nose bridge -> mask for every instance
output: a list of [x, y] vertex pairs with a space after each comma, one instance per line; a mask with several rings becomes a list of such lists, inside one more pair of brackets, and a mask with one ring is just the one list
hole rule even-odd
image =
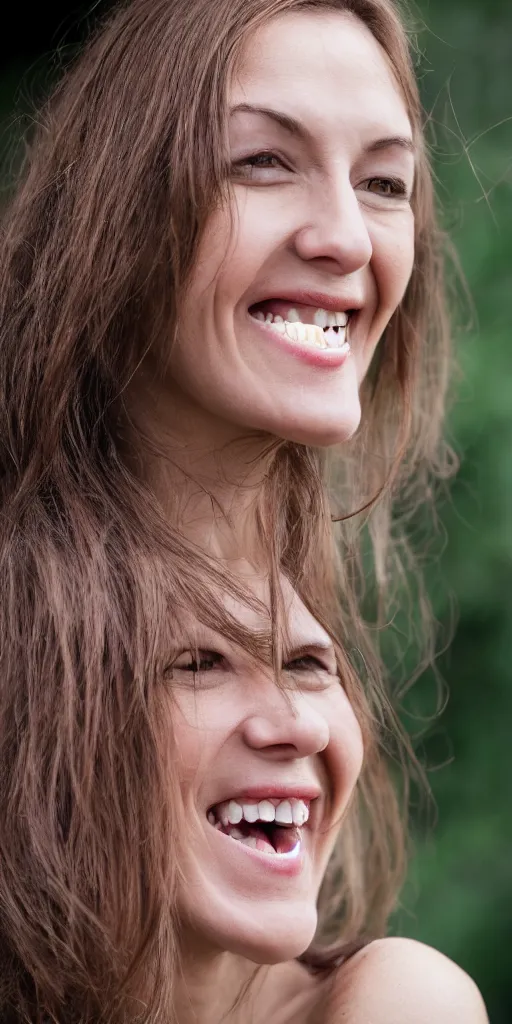
[[303, 259], [328, 258], [336, 260], [344, 273], [352, 273], [367, 265], [372, 255], [372, 243], [367, 225], [347, 168], [338, 165], [335, 172], [330, 175], [328, 179], [323, 178], [313, 185], [308, 224], [303, 227], [297, 237], [297, 249]]
[[327, 720], [307, 699], [307, 695], [295, 688], [282, 689], [274, 680], [267, 678], [257, 682], [251, 709], [244, 722], [244, 737], [249, 746], [262, 750], [268, 748], [289, 748], [290, 752], [295, 752], [294, 756], [304, 756], [319, 752], [326, 747], [329, 739], [329, 730]]

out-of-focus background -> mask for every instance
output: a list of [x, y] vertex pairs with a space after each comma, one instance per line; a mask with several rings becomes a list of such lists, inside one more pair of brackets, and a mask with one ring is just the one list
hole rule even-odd
[[[474, 305], [472, 325], [458, 335], [459, 378], [450, 434], [462, 467], [440, 512], [439, 533], [426, 569], [437, 618], [443, 625], [457, 618], [455, 638], [438, 665], [451, 695], [443, 714], [426, 732], [421, 745], [421, 757], [431, 766], [430, 780], [437, 805], [437, 825], [429, 838], [418, 831], [416, 856], [394, 928], [436, 946], [464, 967], [479, 982], [493, 1024], [512, 1023], [512, 570], [512, 5], [509, 0], [419, 0], [411, 16], [418, 33], [418, 64], [425, 107], [430, 116], [439, 197], [444, 208], [444, 221], [457, 247]], [[108, 4], [48, 2], [30, 10], [25, 4], [11, 5], [2, 15], [0, 82], [0, 148], [4, 157], [10, 133], [18, 131], [12, 115], [15, 108], [27, 110], [42, 93], [55, 72]], [[418, 681], [408, 702], [407, 726], [416, 733], [436, 706], [432, 672]]]

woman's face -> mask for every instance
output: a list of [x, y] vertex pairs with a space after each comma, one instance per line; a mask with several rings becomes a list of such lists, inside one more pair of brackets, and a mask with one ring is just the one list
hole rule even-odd
[[367, 28], [354, 16], [336, 12], [286, 14], [269, 21], [250, 38], [230, 91], [230, 162], [234, 208], [219, 208], [209, 219], [184, 305], [172, 365], [173, 385], [195, 405], [238, 428], [261, 430], [301, 443], [327, 445], [350, 438], [360, 420], [359, 388], [382, 333], [403, 296], [412, 270], [414, 225], [410, 201], [414, 172], [411, 127], [403, 99], [383, 50]]
[[[303, 953], [313, 939], [317, 921], [316, 904], [319, 888], [362, 763], [362, 741], [360, 729], [337, 674], [335, 658], [329, 638], [288, 585], [284, 588], [291, 642], [283, 663], [285, 690], [278, 689], [270, 670], [210, 631], [195, 628], [179, 650], [172, 671], [174, 729], [187, 826], [181, 893], [179, 904], [183, 932], [189, 949], [207, 951], [228, 950], [260, 963], [284, 961]], [[239, 620], [254, 630], [268, 630], [269, 617], [239, 606], [233, 610]], [[255, 593], [267, 603], [268, 591], [261, 583]]]

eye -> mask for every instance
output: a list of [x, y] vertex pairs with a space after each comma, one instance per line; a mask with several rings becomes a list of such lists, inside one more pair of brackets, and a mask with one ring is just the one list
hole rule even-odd
[[232, 171], [242, 177], [254, 177], [255, 172], [262, 171], [269, 171], [279, 170], [280, 168], [287, 169], [283, 161], [274, 153], [270, 151], [261, 151], [250, 155], [236, 162], [232, 166]]
[[320, 675], [332, 677], [334, 673], [331, 666], [313, 654], [303, 654], [287, 662], [283, 667], [286, 672], [306, 674], [320, 676]]
[[408, 190], [405, 182], [399, 178], [387, 178], [375, 177], [365, 181], [365, 190], [374, 194], [394, 198], [408, 198]]
[[197, 649], [193, 651], [189, 650], [184, 651], [179, 654], [170, 667], [171, 671], [177, 671], [188, 672], [192, 674], [196, 674], [200, 672], [209, 672], [221, 666], [224, 658], [216, 652], [208, 650]]

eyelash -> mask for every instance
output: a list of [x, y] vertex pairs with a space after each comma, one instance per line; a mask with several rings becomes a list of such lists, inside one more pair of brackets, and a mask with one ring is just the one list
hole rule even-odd
[[302, 655], [283, 666], [285, 671], [315, 671], [330, 672], [327, 666], [318, 658], [312, 655]]
[[251, 162], [263, 158], [270, 158], [277, 161], [281, 166], [287, 169], [285, 163], [274, 152], [265, 150], [252, 154], [233, 164], [233, 171], [241, 171], [243, 168], [248, 166], [254, 169], [267, 170], [275, 170], [276, 168], [261, 166], [259, 167]]
[[[214, 670], [222, 666], [223, 656], [213, 651], [201, 649], [197, 651], [197, 658], [190, 652], [182, 652], [170, 668], [192, 673], [194, 676], [200, 672], [206, 672]], [[283, 671], [315, 671], [330, 672], [327, 666], [318, 658], [312, 655], [303, 655], [287, 663], [283, 667]], [[175, 662], [186, 653], [190, 653], [190, 664], [177, 666]]]
[[405, 183], [402, 179], [393, 177], [379, 177], [375, 176], [367, 180], [366, 184], [369, 185], [374, 182], [378, 182], [387, 186], [390, 185], [393, 191], [390, 193], [379, 193], [387, 196], [390, 195], [398, 197], [408, 197], [408, 191]]
[[[171, 667], [181, 671], [191, 672], [194, 675], [202, 671], [209, 671], [220, 666], [223, 660], [222, 654], [208, 650], [197, 649], [197, 659], [191, 652], [183, 651], [178, 657]], [[190, 664], [177, 666], [176, 662], [186, 654], [190, 654]], [[205, 668], [205, 663], [209, 663], [210, 667]]]
[[[248, 167], [258, 170], [275, 170], [278, 168], [273, 167], [258, 165], [254, 162], [260, 159], [265, 158], [277, 161], [283, 168], [288, 169], [283, 160], [272, 151], [264, 150], [250, 155], [232, 165], [234, 170], [242, 171], [243, 167]], [[395, 177], [387, 177], [375, 176], [368, 179], [366, 183], [368, 186], [375, 182], [379, 182], [387, 186], [391, 186], [392, 191], [389, 193], [378, 193], [386, 197], [390, 196], [398, 198], [408, 198], [408, 190], [406, 184], [401, 178]], [[371, 191], [368, 187], [367, 191]]]

